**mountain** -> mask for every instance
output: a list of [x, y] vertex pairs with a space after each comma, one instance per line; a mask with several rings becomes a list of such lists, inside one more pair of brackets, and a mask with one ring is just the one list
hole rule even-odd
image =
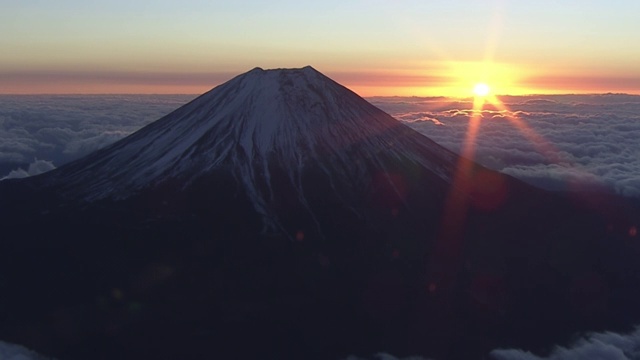
[[[65, 197], [90, 201], [106, 198], [123, 199], [146, 189], [173, 182], [185, 188], [208, 174], [224, 171], [242, 186], [256, 210], [267, 217], [273, 214], [270, 204], [281, 195], [272, 183], [272, 176], [284, 176], [291, 186], [297, 202], [307, 203], [302, 177], [313, 171], [333, 185], [347, 186], [349, 189], [331, 189], [343, 198], [360, 191], [377, 172], [384, 173], [400, 161], [409, 166], [430, 169], [434, 181], [447, 182], [452, 176], [456, 158], [453, 154], [403, 126], [391, 117], [355, 94], [310, 67], [301, 69], [267, 71], [257, 68], [218, 87], [126, 139], [38, 180], [38, 187], [53, 187]], [[393, 188], [392, 180], [379, 179]]]
[[203, 357], [336, 359], [385, 351], [400, 355], [418, 354], [451, 359], [479, 358], [500, 345], [538, 350], [567, 338], [575, 331], [627, 327], [640, 318], [639, 268], [635, 260], [640, 251], [633, 230], [639, 223], [636, 210], [618, 197], [548, 193], [459, 157], [399, 122], [309, 66], [301, 69], [253, 70], [230, 80], [128, 137], [86, 157], [39, 176], [0, 182], [0, 224], [6, 236], [0, 244], [0, 338], [62, 359], [163, 358], [199, 359]]

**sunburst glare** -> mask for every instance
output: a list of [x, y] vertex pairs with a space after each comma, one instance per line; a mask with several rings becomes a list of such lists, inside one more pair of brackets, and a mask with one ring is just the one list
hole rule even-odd
[[485, 83], [479, 83], [474, 86], [473, 91], [474, 95], [480, 97], [484, 97], [490, 94], [490, 86]]

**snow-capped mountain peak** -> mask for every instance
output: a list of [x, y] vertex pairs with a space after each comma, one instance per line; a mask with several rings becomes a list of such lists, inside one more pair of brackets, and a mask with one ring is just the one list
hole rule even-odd
[[449, 180], [456, 157], [420, 134], [411, 130], [349, 90], [308, 66], [303, 68], [266, 70], [256, 68], [217, 87], [128, 137], [87, 157], [54, 171], [43, 179], [47, 184], [56, 186], [63, 195], [88, 201], [105, 198], [124, 199], [145, 189], [173, 180], [186, 187], [198, 178], [221, 171], [230, 173], [241, 183], [259, 213], [267, 214], [275, 195], [271, 182], [274, 169], [282, 169], [293, 186], [301, 203], [306, 203], [302, 180], [303, 174], [312, 167], [326, 175], [333, 186], [347, 192], [369, 186], [376, 172], [385, 171], [391, 158], [429, 169], [440, 179]]

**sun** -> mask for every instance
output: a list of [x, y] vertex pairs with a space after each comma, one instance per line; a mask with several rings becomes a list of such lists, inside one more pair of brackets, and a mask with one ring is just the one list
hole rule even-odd
[[474, 86], [473, 91], [473, 93], [478, 97], [484, 97], [488, 95], [489, 95], [491, 89], [490, 88], [486, 83], [478, 83]]

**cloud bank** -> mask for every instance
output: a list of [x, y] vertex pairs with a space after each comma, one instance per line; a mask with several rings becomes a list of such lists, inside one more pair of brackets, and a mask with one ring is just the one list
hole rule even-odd
[[1, 180], [15, 178], [22, 178], [30, 176], [38, 175], [51, 170], [55, 169], [55, 167], [51, 161], [41, 160], [36, 159], [28, 166], [27, 170], [20, 168], [16, 170], [12, 170], [6, 177], [0, 179]]
[[0, 359], [5, 360], [53, 360], [48, 358], [43, 357], [35, 352], [28, 349], [22, 346], [18, 345], [11, 344], [0, 341]]
[[505, 349], [493, 350], [490, 355], [492, 359], [497, 360], [577, 360], [588, 359], [611, 360], [640, 360], [640, 329], [636, 328], [634, 332], [627, 334], [621, 334], [610, 332], [590, 334], [582, 338], [569, 347], [556, 347], [548, 356], [544, 357], [538, 356], [526, 351], [514, 349]]
[[[547, 356], [540, 356], [524, 350], [516, 349], [495, 349], [489, 353], [488, 358], [494, 360], [584, 360], [588, 359], [607, 360], [640, 360], [640, 327], [637, 327], [633, 332], [625, 334], [611, 332], [593, 333], [585, 335], [577, 340], [571, 345], [567, 347], [556, 346]], [[371, 358], [364, 358], [355, 356], [351, 356], [344, 360], [429, 360], [423, 357], [415, 356], [401, 358], [385, 353], [380, 353]]]
[[56, 166], [69, 162], [116, 141], [174, 110], [192, 99], [193, 95], [109, 95], [93, 96], [81, 95], [71, 96], [39, 95], [17, 96], [1, 95], [0, 100], [0, 168], [5, 173], [0, 173], [0, 179], [8, 174], [11, 169], [17, 171], [16, 176], [28, 174], [29, 170], [18, 171], [18, 167], [24, 167], [36, 158]]
[[[496, 349], [491, 351], [488, 358], [494, 360], [583, 360], [587, 359], [610, 360], [640, 360], [640, 326], [632, 332], [625, 334], [610, 332], [596, 333], [592, 333], [585, 335], [577, 340], [571, 345], [567, 347], [556, 346], [547, 356], [537, 355], [527, 351], [518, 349]], [[404, 358], [399, 358], [386, 353], [378, 353], [371, 360], [429, 360], [423, 357], [415, 356]], [[344, 360], [365, 360], [370, 359], [352, 356]]]
[[[482, 119], [476, 141], [476, 160], [484, 165], [544, 188], [554, 190], [609, 190], [627, 196], [640, 197], [640, 96], [617, 94], [598, 95], [500, 96], [507, 110], [487, 105], [480, 114]], [[120, 139], [177, 108], [192, 99], [192, 95], [87, 95], [9, 96], [0, 96], [0, 178], [7, 177], [13, 169], [13, 177], [31, 174], [30, 165], [36, 159], [60, 166]], [[459, 152], [466, 135], [472, 106], [472, 101], [439, 97], [426, 98], [410, 97], [375, 97], [368, 100], [413, 128], [453, 151]], [[514, 117], [532, 130], [528, 134], [521, 131], [513, 122]]]
[[[617, 94], [595, 95], [506, 96], [500, 98], [506, 106], [505, 111], [488, 104], [479, 114], [481, 118], [479, 133], [475, 140], [477, 161], [486, 166], [514, 176], [538, 186], [553, 190], [607, 189], [626, 196], [640, 197], [640, 96]], [[443, 98], [370, 98], [371, 102], [418, 131], [451, 150], [459, 152], [466, 135], [473, 106], [470, 100], [458, 100]], [[513, 119], [517, 119], [531, 131], [524, 131], [516, 125]]]
[[[576, 341], [569, 347], [557, 347], [546, 356], [540, 356], [524, 350], [516, 349], [496, 349], [490, 352], [489, 358], [493, 360], [582, 360], [587, 359], [610, 360], [640, 360], [640, 326], [635, 331], [625, 334], [611, 332], [595, 333], [588, 334]], [[0, 360], [52, 360], [22, 346], [0, 341]], [[386, 353], [379, 353], [371, 357], [348, 356], [345, 360], [430, 360], [419, 356], [399, 357]]]
[[370, 360], [368, 359], [375, 360], [430, 360], [423, 357], [417, 356], [412, 356], [401, 358], [395, 356], [387, 353], [377, 353], [371, 358], [364, 358], [356, 356], [350, 356], [345, 359], [346, 360]]

